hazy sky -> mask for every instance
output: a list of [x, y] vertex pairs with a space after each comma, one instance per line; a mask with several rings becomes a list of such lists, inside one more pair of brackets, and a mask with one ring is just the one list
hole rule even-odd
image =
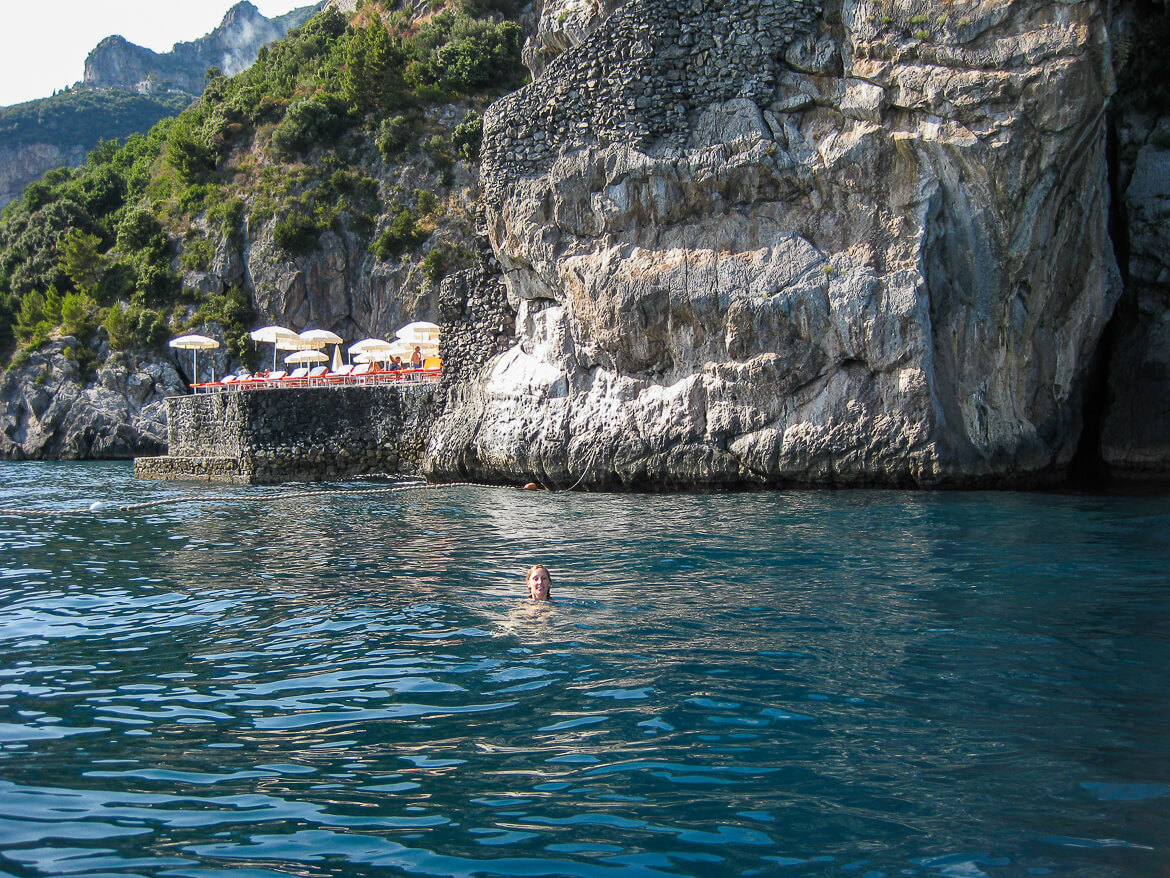
[[[159, 52], [169, 51], [176, 42], [193, 40], [216, 28], [236, 0], [97, 0], [3, 0], [3, 21], [0, 31], [0, 107], [47, 96], [82, 79], [85, 58], [102, 38], [118, 33], [131, 42]], [[314, 0], [251, 0], [262, 13], [270, 18], [309, 4]]]

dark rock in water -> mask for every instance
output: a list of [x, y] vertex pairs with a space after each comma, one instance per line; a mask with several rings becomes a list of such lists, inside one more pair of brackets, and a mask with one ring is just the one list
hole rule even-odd
[[1170, 222], [1170, 118], [1144, 114], [1128, 114], [1120, 124], [1121, 154], [1134, 157], [1120, 168], [1127, 225], [1128, 277], [1127, 291], [1114, 323], [1115, 330], [1108, 356], [1108, 397], [1100, 438], [1100, 450], [1106, 473], [1113, 478], [1147, 480], [1170, 480]]
[[184, 393], [184, 385], [173, 366], [161, 358], [134, 359], [126, 355], [111, 356], [93, 375], [83, 376], [76, 361], [63, 352], [68, 348], [78, 348], [77, 340], [66, 338], [30, 355], [26, 363], [9, 369], [0, 385], [0, 458], [11, 459], [127, 459], [139, 455], [160, 453], [166, 450], [167, 430], [164, 397]]

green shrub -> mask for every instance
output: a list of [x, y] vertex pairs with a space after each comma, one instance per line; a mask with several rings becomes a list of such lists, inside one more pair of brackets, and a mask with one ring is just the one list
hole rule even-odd
[[98, 308], [97, 302], [86, 293], [71, 292], [65, 296], [61, 306], [61, 323], [65, 334], [73, 336], [83, 341], [87, 341], [96, 329]]
[[[35, 291], [24, 296], [17, 315], [14, 329], [17, 338], [34, 348], [44, 341], [53, 328], [60, 324], [62, 299], [55, 289], [51, 287], [46, 292]], [[35, 344], [31, 343], [34, 336], [40, 336], [40, 340]]]
[[149, 263], [138, 267], [134, 293], [131, 300], [141, 307], [150, 307], [166, 305], [174, 300], [180, 291], [180, 281], [165, 264]]
[[101, 279], [107, 266], [107, 261], [101, 252], [101, 239], [96, 235], [87, 234], [80, 229], [72, 229], [64, 236], [60, 248], [59, 266], [76, 289], [93, 290]]
[[406, 208], [399, 213], [372, 245], [371, 250], [379, 261], [384, 261], [401, 256], [403, 252], [416, 246], [426, 239], [428, 234], [419, 229], [415, 215], [410, 209]]
[[135, 331], [137, 327], [137, 315], [132, 313], [130, 309], [118, 301], [108, 309], [103, 324], [108, 336], [110, 345], [113, 350], [122, 351], [131, 350], [135, 345]]
[[224, 238], [233, 246], [239, 246], [242, 242], [242, 229], [245, 216], [245, 208], [243, 200], [237, 197], [232, 197], [217, 204], [208, 210], [207, 217], [208, 222], [218, 227], [220, 235]]
[[414, 132], [411, 122], [404, 115], [396, 115], [386, 119], [380, 124], [376, 141], [379, 151], [383, 158], [389, 161], [401, 156], [412, 139]]
[[191, 237], [184, 242], [180, 258], [180, 264], [184, 271], [206, 271], [210, 266], [215, 254], [215, 247], [212, 241], [205, 237]]
[[354, 205], [375, 208], [380, 202], [380, 187], [378, 181], [355, 170], [347, 169], [339, 169], [330, 176], [328, 185], [331, 190], [339, 195], [344, 196], [348, 202]]
[[455, 8], [466, 15], [474, 17], [481, 17], [495, 13], [499, 14], [506, 18], [514, 18], [518, 13], [519, 7], [515, 0], [456, 0]]
[[415, 189], [413, 193], [413, 197], [415, 208], [420, 216], [426, 216], [431, 214], [435, 211], [439, 204], [439, 200], [437, 196], [428, 190], [419, 189]]
[[454, 163], [454, 159], [451, 152], [451, 144], [440, 135], [436, 134], [425, 142], [424, 149], [435, 170], [439, 172], [441, 181], [446, 185], [450, 185]]
[[405, 83], [413, 88], [436, 87], [450, 94], [461, 93], [488, 87], [507, 88], [519, 82], [523, 74], [520, 53], [523, 37], [520, 26], [512, 22], [496, 23], [474, 19], [465, 14], [445, 12], [436, 16], [420, 28], [414, 40], [415, 59], [404, 70]]
[[170, 334], [170, 329], [164, 317], [154, 310], [148, 308], [140, 311], [137, 316], [135, 331], [136, 339], [141, 346], [148, 348], [159, 348], [166, 342]]
[[273, 236], [274, 242], [279, 249], [290, 255], [304, 255], [311, 252], [316, 248], [319, 237], [324, 229], [320, 227], [310, 218], [299, 212], [293, 212], [275, 225]]
[[383, 108], [401, 103], [403, 98], [401, 70], [403, 61], [401, 49], [395, 45], [381, 20], [377, 19], [367, 26], [356, 30], [351, 37], [346, 48], [344, 71], [342, 79], [342, 92], [349, 104], [360, 114], [376, 108]]
[[293, 104], [272, 136], [272, 147], [287, 159], [314, 146], [331, 143], [350, 124], [343, 102], [334, 95], [322, 94]]
[[126, 213], [117, 230], [117, 246], [120, 251], [128, 254], [140, 251], [160, 252], [166, 249], [166, 239], [160, 224], [153, 214], [142, 208], [133, 208]]
[[483, 138], [483, 118], [474, 111], [469, 111], [462, 122], [454, 129], [451, 139], [452, 145], [457, 155], [464, 160], [473, 161], [478, 160]]
[[112, 350], [126, 351], [138, 348], [157, 348], [162, 346], [170, 335], [170, 328], [165, 318], [153, 309], [116, 303], [106, 311], [103, 322]]
[[99, 281], [96, 288], [95, 297], [99, 304], [106, 305], [118, 301], [129, 299], [134, 294], [137, 277], [133, 266], [121, 261], [115, 261], [109, 265]]
[[189, 123], [174, 125], [167, 140], [166, 153], [167, 162], [187, 181], [196, 180], [215, 169], [216, 155], [210, 144], [204, 139], [202, 133]]

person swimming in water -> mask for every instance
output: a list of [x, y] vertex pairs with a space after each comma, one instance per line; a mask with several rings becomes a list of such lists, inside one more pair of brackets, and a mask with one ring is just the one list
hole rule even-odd
[[530, 599], [536, 601], [550, 601], [551, 576], [547, 567], [541, 563], [529, 568], [526, 579]]

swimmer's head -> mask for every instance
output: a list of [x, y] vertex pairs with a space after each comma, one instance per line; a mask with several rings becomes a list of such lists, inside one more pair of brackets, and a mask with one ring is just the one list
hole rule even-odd
[[539, 563], [529, 568], [526, 579], [530, 600], [546, 601], [550, 599], [551, 581], [551, 576], [547, 567]]

